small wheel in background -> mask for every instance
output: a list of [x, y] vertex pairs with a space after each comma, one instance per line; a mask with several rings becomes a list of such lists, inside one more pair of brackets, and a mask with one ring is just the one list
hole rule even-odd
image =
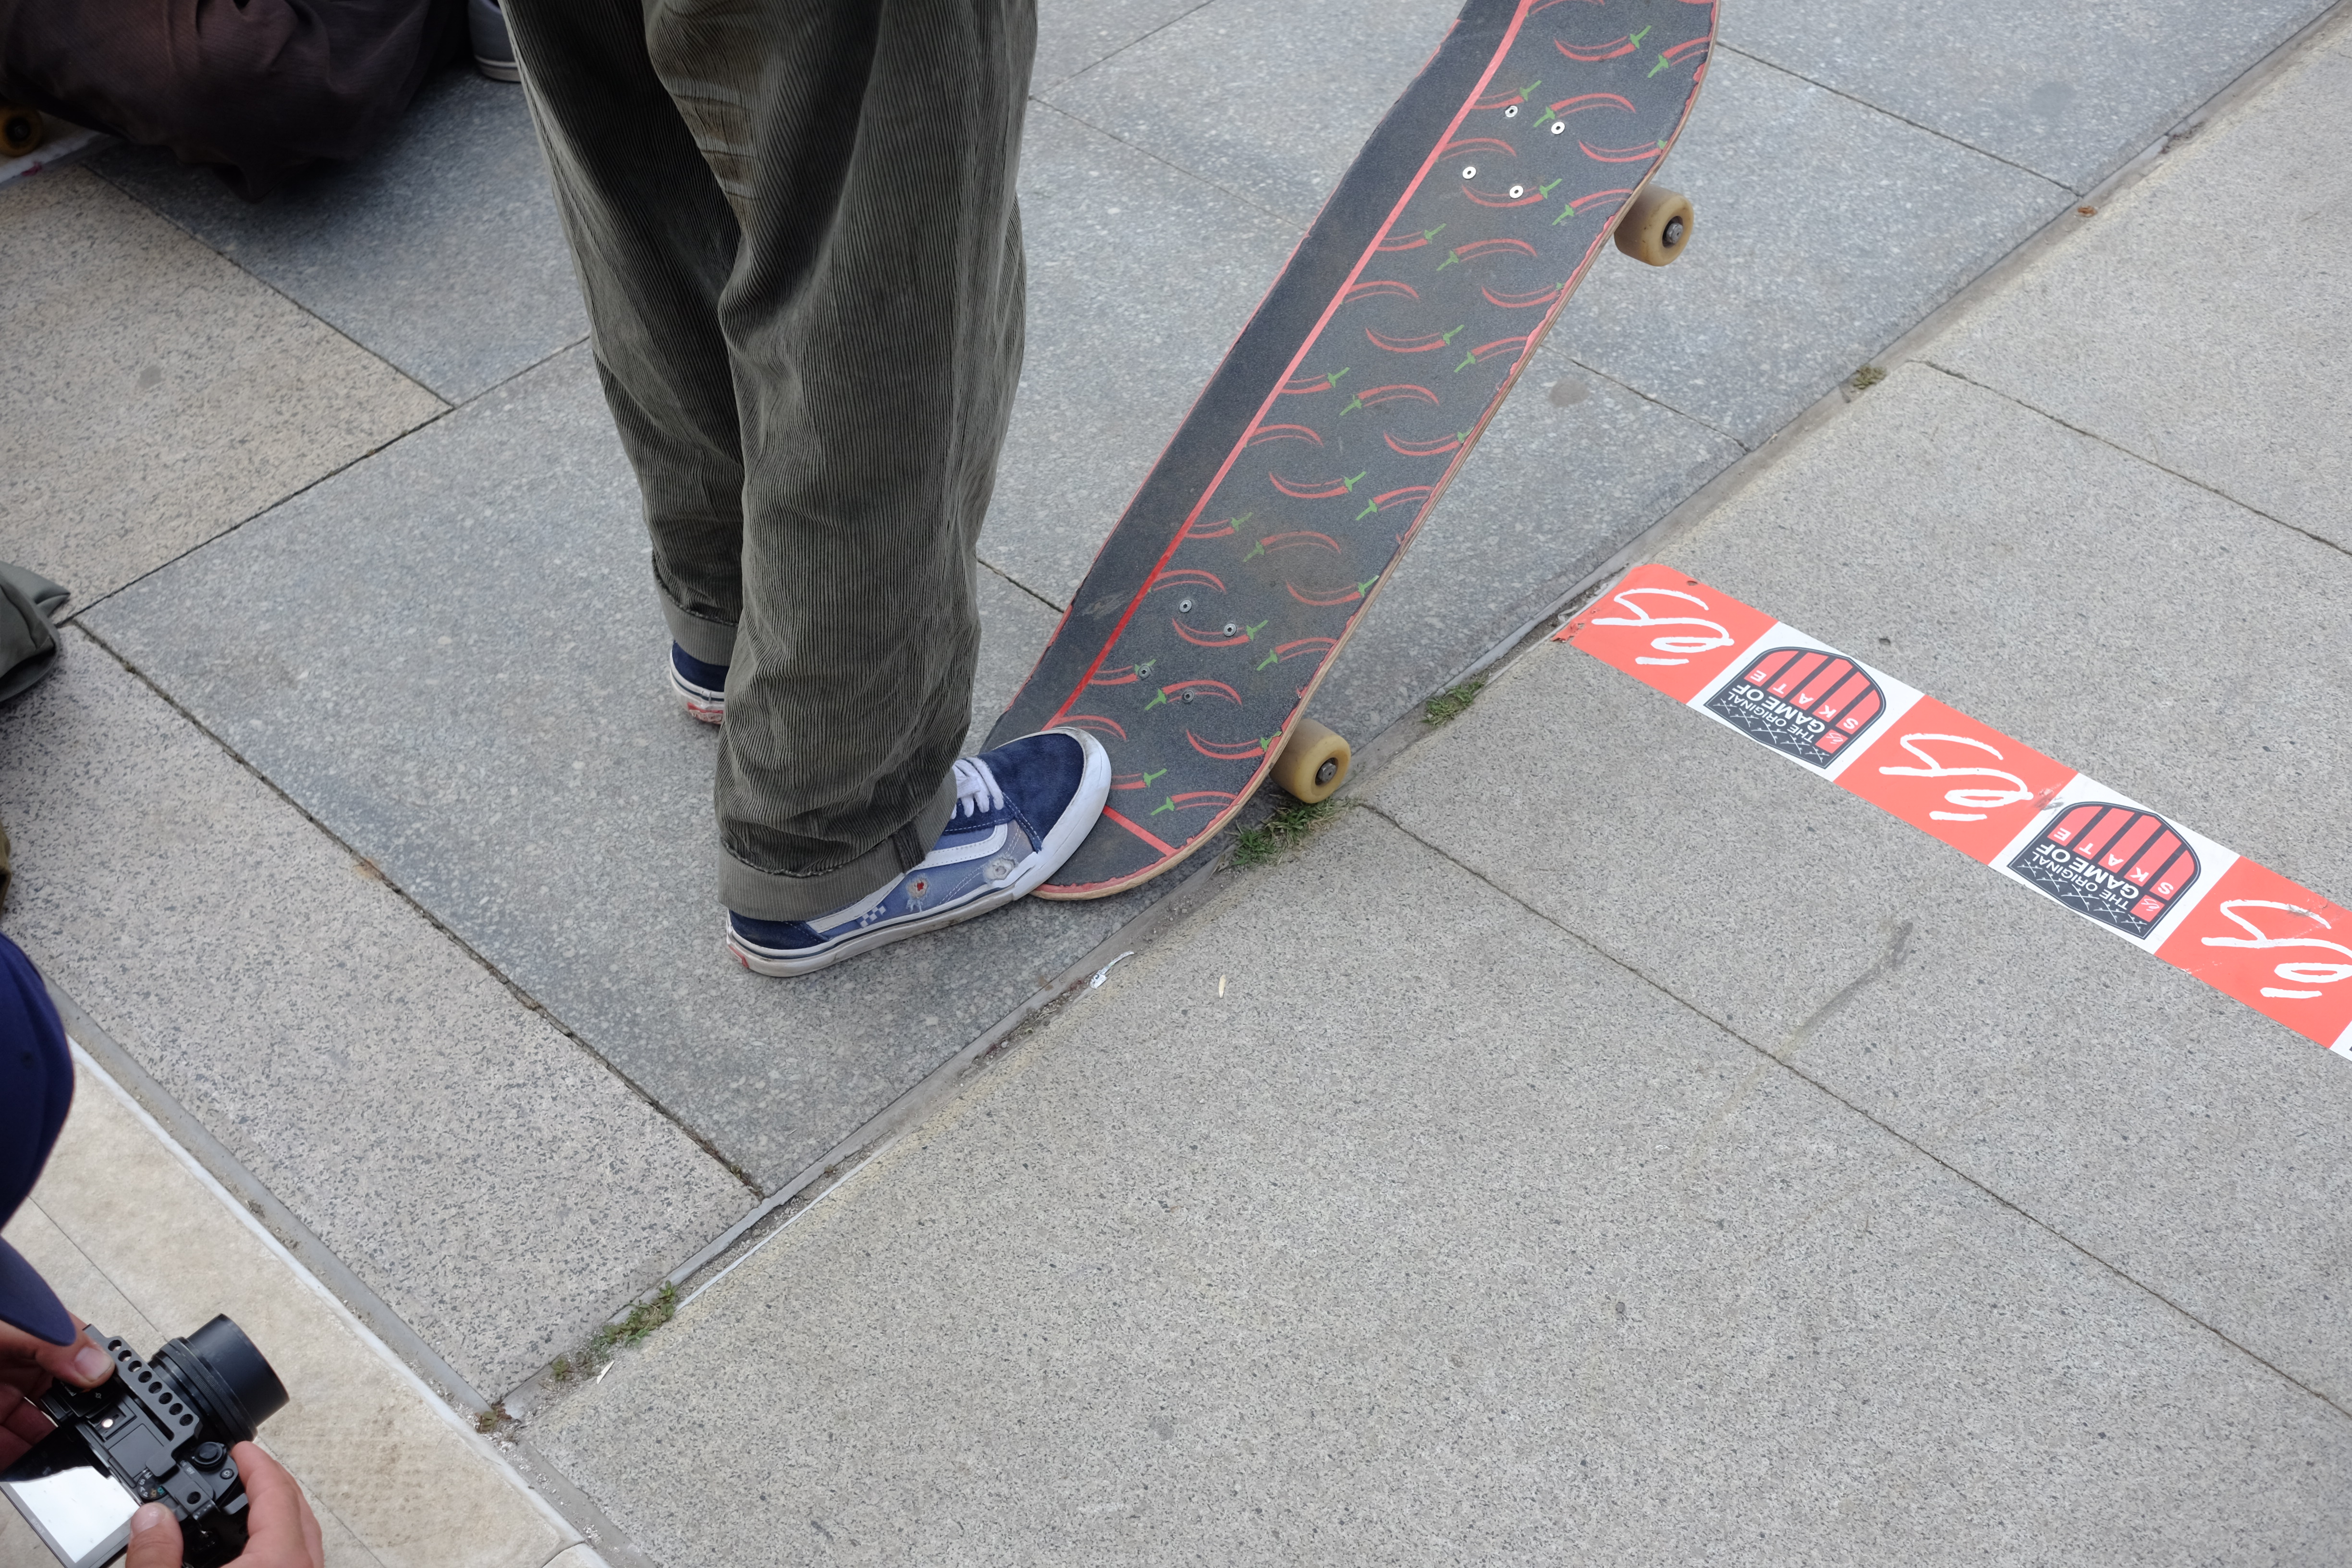
[[1645, 188], [1622, 214], [1614, 233], [1615, 243], [1623, 253], [1647, 264], [1663, 267], [1676, 259], [1686, 247], [1696, 224], [1695, 210], [1690, 200], [1680, 193], [1653, 184]]
[[44, 141], [45, 126], [41, 113], [30, 108], [13, 104], [0, 103], [0, 156], [14, 158], [30, 153]]
[[1347, 780], [1352, 752], [1344, 737], [1302, 714], [1297, 721], [1270, 773], [1275, 782], [1303, 803], [1313, 804], [1328, 798]]

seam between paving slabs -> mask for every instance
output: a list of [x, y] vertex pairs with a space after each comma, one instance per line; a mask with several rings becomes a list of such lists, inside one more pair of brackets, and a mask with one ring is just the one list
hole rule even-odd
[[[1199, 2], [1082, 67], [1077, 70], [1049, 84], [1049, 89], [1064, 86], [1152, 37], [1159, 33], [1213, 4], [1215, 0], [1199, 0]], [[1034, 100], [1037, 95], [1034, 90], [1030, 95]]]
[[1030, 101], [1074, 123], [1109, 139], [1210, 188], [1228, 195], [1297, 234], [1304, 235], [1307, 226], [1248, 195], [1176, 162], [1163, 154], [1084, 118], [1072, 110], [1034, 95]]
[[[407, 376], [405, 372], [352, 340], [353, 346], [416, 385], [442, 405], [439, 412], [275, 499], [251, 513], [106, 593], [76, 605], [64, 618], [79, 625], [79, 616], [106, 602], [304, 495], [320, 485], [433, 427], [590, 340], [585, 335], [562, 344], [460, 403], [451, 404]], [[333, 325], [313, 316], [330, 330], [342, 335]]]
[[1022, 581], [1011, 573], [983, 558], [976, 557], [981, 566], [1019, 592], [1034, 600], [1057, 616], [1066, 614], [1066, 606], [1056, 604], [1044, 594]]
[[1807, 83], [1815, 89], [1877, 113], [1937, 140], [2000, 163], [2071, 194], [2075, 188], [2052, 175], [1968, 141], [1957, 135], [1923, 123], [1882, 104], [1810, 76], [1754, 51], [1731, 44], [1723, 45], [1725, 52], [1737, 55], [1760, 67]]
[[1911, 362], [1967, 385], [1981, 390], [2079, 436], [2100, 444], [2135, 462], [2160, 471], [2290, 531], [2338, 552], [2352, 556], [2352, 549], [2263, 510], [2215, 484], [2196, 478], [2087, 427], [2079, 426], [2016, 395], [1978, 380], [1926, 356]]
[[365, 867], [418, 916], [506, 990], [527, 1010], [539, 1016], [755, 1194], [761, 1191], [755, 1180], [696, 1130], [683, 1121], [626, 1073], [618, 1068], [527, 990], [507, 975], [377, 865], [299, 802], [97, 633], [77, 622], [75, 628], [88, 642], [111, 658], [188, 724], [358, 865]]
[[2117, 1279], [2156, 1300], [2346, 1419], [2352, 1420], [2352, 1409], [2283, 1369], [2278, 1364], [2052, 1224], [1800, 1068], [1791, 1058], [1810, 1031], [1866, 984], [1897, 964], [1908, 932], [1907, 923], [1860, 977], [1793, 1031], [1788, 1045], [1777, 1052], [1689, 1000], [1644, 971], [1639, 964], [1532, 905], [1371, 805], [1359, 800], [1356, 805], [1507, 900], [1742, 1044], [1763, 1058], [1759, 1070], [1781, 1069], [1864, 1120]]

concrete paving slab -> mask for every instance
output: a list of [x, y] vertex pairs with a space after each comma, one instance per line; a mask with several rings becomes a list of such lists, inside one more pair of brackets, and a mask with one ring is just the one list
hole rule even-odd
[[1750, 0], [1724, 9], [1725, 41], [1808, 79], [2084, 192], [2326, 8], [2327, 0], [2244, 0], [2221, 7], [2189, 0], [2158, 0], [2120, 7], [2088, 0], [1991, 0], [1964, 7], [1891, 7], [1863, 0]]
[[2352, 35], [2340, 28], [2310, 49], [2275, 84], [2172, 153], [2015, 286], [1932, 346], [1933, 360], [2281, 520], [2352, 550], [2352, 261], [2342, 231], [2352, 205], [2352, 130], [2341, 110], [2352, 97]]
[[1456, 0], [1218, 0], [1188, 13], [1078, 77], [1042, 90], [1045, 100], [1086, 122], [1235, 194], [1302, 228], [1311, 222], [1373, 128], [1445, 37], [1460, 5]]
[[1041, 92], [1075, 76], [1205, 3], [1202, 0], [1047, 0], [1038, 7], [1038, 36], [1032, 78], [1032, 90]]
[[[1060, 907], [1032, 901], [801, 981], [751, 977], [725, 953], [709, 794], [716, 734], [686, 716], [662, 676], [665, 648], [635, 493], [584, 349], [572, 349], [107, 605], [93, 624], [146, 675], [601, 1055], [767, 1188], [786, 1181], [1102, 940], [1144, 897]], [[1000, 710], [1053, 626], [1053, 612], [992, 574], [982, 574], [984, 642], [974, 708], [982, 727]], [[194, 622], [196, 605], [237, 605], [236, 623]]]
[[1029, 276], [1028, 335], [1024, 371], [981, 551], [982, 557], [1056, 605], [1066, 605], [1099, 546], [1297, 244], [1298, 232], [1219, 189], [1045, 105], [1032, 105], [1024, 132], [1020, 194]]
[[1557, 333], [1538, 354], [1348, 647], [1313, 704], [1318, 721], [1365, 741], [1556, 601], [1630, 539], [1742, 454], [1737, 442], [1578, 364]]
[[[2308, 1385], [2352, 1405], [2352, 1359], [2337, 1330], [2352, 1186], [2352, 1072], [2301, 1037], [1580, 653], [1547, 647], [1372, 795], [1398, 822], [1834, 1090]], [[2322, 889], [2352, 882], [2340, 821], [2341, 746], [2299, 716], [2345, 706], [2352, 666], [2302, 657], [2313, 646], [2352, 647], [2352, 562], [2200, 489], [1936, 371], [1912, 366], [1864, 397], [1667, 554], [1677, 566], [1875, 663], [1982, 721]], [[2126, 540], [2137, 603], [2168, 607], [2162, 634], [2124, 631], [2092, 595], [2053, 585], [2050, 566], [2110, 555]], [[2256, 626], [2210, 583], [2221, 572], [2280, 612], [2276, 626]]]
[[287, 802], [85, 637], [75, 636], [53, 675], [0, 719], [0, 814], [14, 839], [16, 879], [5, 928], [62, 987], [409, 1324], [479, 1389], [503, 1391], [574, 1343], [744, 1208], [748, 1194], [721, 1165], [511, 993]]
[[0, 558], [25, 564], [74, 590], [77, 610], [443, 411], [430, 394], [83, 169], [67, 168], [12, 185], [0, 199]]
[[357, 163], [301, 176], [260, 204], [247, 204], [204, 169], [183, 166], [160, 149], [116, 148], [94, 162], [96, 172], [190, 231], [250, 272], [454, 403], [462, 402], [586, 335], [587, 325], [545, 167], [519, 86], [483, 79], [468, 63], [432, 78], [382, 146]]
[[[74, 1309], [150, 1355], [166, 1336], [185, 1334], [218, 1311], [231, 1316], [271, 1361], [292, 1398], [262, 1427], [263, 1441], [301, 1481], [325, 1534], [330, 1568], [538, 1568], [582, 1538], [527, 1489], [453, 1414], [386, 1354], [300, 1267], [87, 1062], [79, 1068], [73, 1112], [38, 1185], [8, 1234]], [[33, 1564], [45, 1559], [10, 1557], [0, 1535], [0, 1562]]]
[[[2352, 559], [1988, 391], [1914, 365], [1864, 396], [1830, 428], [1667, 554], [1672, 563], [1837, 645], [1861, 649], [1883, 668], [2055, 758], [2178, 814], [2190, 825], [2317, 890], [2352, 894], [2352, 835], [2344, 830], [2344, 781], [2352, 775], [2352, 727], [2313, 719], [2352, 710]], [[2127, 562], [2128, 592], [2115, 600], [2063, 563]]]
[[1686, 252], [1671, 268], [1654, 269], [1607, 253], [1565, 310], [1552, 334], [1582, 361], [1753, 447], [2074, 201], [2066, 188], [1916, 128], [1887, 113], [1727, 49], [1715, 58], [1700, 104], [1658, 178], [1693, 198], [1698, 223]]
[[[1239, 879], [1215, 908], [1074, 1005], [1013, 1058], [535, 1429], [654, 1555], [674, 1565], [932, 1558], [979, 1563], [1549, 1561], [1570, 1542], [1580, 1563], [2324, 1560], [2352, 1522], [2352, 1422], [1367, 812], [1351, 814], [1288, 868]], [[787, 1378], [713, 1378], [727, 1364], [790, 1367]]]

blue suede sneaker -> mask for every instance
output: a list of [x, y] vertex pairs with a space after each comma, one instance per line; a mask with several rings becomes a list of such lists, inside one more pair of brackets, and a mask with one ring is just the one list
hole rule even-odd
[[729, 666], [707, 664], [691, 657], [673, 642], [669, 664], [670, 686], [683, 697], [689, 716], [712, 725], [722, 722], [725, 710], [724, 690]]
[[1073, 729], [1042, 731], [953, 764], [958, 803], [933, 850], [918, 867], [859, 901], [808, 921], [766, 921], [730, 912], [727, 946], [748, 969], [767, 975], [802, 975], [901, 938], [958, 923], [1024, 896], [1056, 871], [1091, 832], [1107, 801], [1111, 771], [1108, 754], [1092, 736]]

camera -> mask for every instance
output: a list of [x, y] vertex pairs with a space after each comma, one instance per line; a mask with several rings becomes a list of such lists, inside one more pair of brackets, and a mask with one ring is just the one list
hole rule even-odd
[[146, 1501], [168, 1503], [180, 1520], [186, 1568], [218, 1568], [241, 1553], [247, 1537], [247, 1496], [229, 1450], [288, 1403], [288, 1394], [265, 1358], [229, 1317], [218, 1315], [188, 1337], [170, 1341], [145, 1362], [120, 1337], [100, 1340], [115, 1363], [115, 1375], [96, 1388], [85, 1391], [57, 1382], [37, 1402], [57, 1428], [0, 1476], [0, 1488], [67, 1568], [100, 1568], [126, 1546], [131, 1516]]

